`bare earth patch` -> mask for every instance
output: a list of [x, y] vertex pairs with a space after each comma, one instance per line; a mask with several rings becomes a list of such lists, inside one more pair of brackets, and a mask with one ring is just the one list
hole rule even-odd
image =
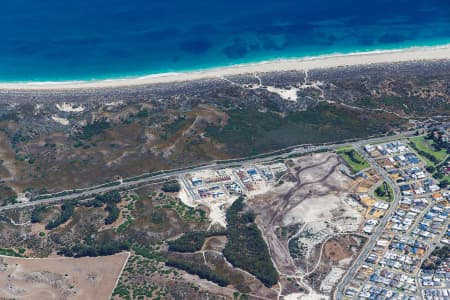
[[109, 299], [113, 289], [122, 269], [128, 258], [129, 253], [121, 253], [114, 256], [77, 258], [55, 258], [35, 259], [17, 258], [0, 256], [0, 298], [29, 299], [81, 299], [86, 300]]

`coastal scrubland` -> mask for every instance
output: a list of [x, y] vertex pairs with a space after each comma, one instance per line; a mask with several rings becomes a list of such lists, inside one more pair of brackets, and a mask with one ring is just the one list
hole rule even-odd
[[[140, 87], [97, 90], [48, 92], [44, 91], [0, 92], [0, 173], [2, 177], [0, 184], [2, 204], [17, 202], [16, 194], [25, 192], [34, 197], [39, 194], [85, 187], [114, 180], [119, 176], [124, 178], [158, 170], [193, 165], [213, 160], [243, 157], [276, 150], [298, 144], [332, 142], [385, 134], [412, 127], [411, 118], [422, 120], [435, 116], [450, 116], [447, 62], [434, 63], [430, 62], [372, 66], [309, 71], [308, 76], [299, 71], [258, 74], [262, 86], [253, 87], [259, 81], [254, 75], [244, 75], [228, 78]], [[270, 86], [280, 90], [297, 87], [297, 99], [286, 100], [266, 87]]]

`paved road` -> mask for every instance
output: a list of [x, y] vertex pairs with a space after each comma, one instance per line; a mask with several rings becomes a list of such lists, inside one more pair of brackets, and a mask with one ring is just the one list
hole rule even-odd
[[[96, 186], [84, 189], [76, 193], [65, 195], [50, 195], [45, 199], [28, 202], [9, 205], [0, 207], [0, 212], [13, 209], [39, 205], [46, 204], [44, 205], [81, 198], [87, 198], [97, 194], [123, 189], [136, 186], [141, 186], [155, 181], [166, 180], [170, 178], [175, 178], [190, 172], [194, 172], [209, 169], [225, 168], [235, 166], [238, 164], [247, 164], [267, 162], [278, 159], [285, 159], [291, 156], [329, 149], [334, 149], [345, 146], [353, 146], [355, 141], [336, 144], [312, 145], [304, 145], [293, 148], [285, 153], [270, 155], [260, 158], [253, 158], [237, 160], [237, 159], [210, 162], [210, 164], [196, 167], [172, 170], [164, 171], [156, 175], [149, 174], [148, 177], [124, 179], [123, 183], [119, 185], [103, 186]], [[379, 137], [362, 140], [361, 143], [380, 143], [395, 140], [413, 135], [415, 131], [406, 131], [396, 135]]]
[[[336, 289], [335, 296], [336, 299], [344, 299], [344, 288], [348, 285], [355, 275], [357, 270], [369, 253], [373, 248], [380, 237], [382, 235], [387, 224], [392, 215], [395, 211], [401, 199], [401, 195], [400, 191], [398, 187], [392, 180], [388, 175], [384, 169], [379, 166], [373, 158], [368, 155], [365, 151], [361, 149], [361, 143], [355, 143], [354, 146], [356, 150], [360, 153], [383, 178], [393, 189], [394, 193], [394, 198], [390, 205], [389, 209], [382, 219], [376, 230], [372, 234], [364, 247], [359, 255], [342, 279], [338, 285]], [[370, 141], [366, 141], [368, 142], [364, 144], [370, 143]]]

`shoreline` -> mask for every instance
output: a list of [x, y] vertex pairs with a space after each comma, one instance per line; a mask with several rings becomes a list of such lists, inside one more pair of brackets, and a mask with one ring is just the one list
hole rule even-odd
[[193, 71], [176, 73], [175, 72], [158, 74], [129, 78], [125, 78], [83, 81], [39, 82], [9, 83], [4, 83], [0, 82], [0, 91], [30, 91], [92, 89], [108, 89], [177, 82], [183, 82], [210, 79], [215, 79], [227, 76], [232, 76], [257, 73], [262, 73], [296, 71], [302, 71], [320, 69], [327, 69], [341, 67], [348, 67], [369, 65], [444, 60], [450, 60], [450, 44], [434, 46], [415, 47], [391, 50], [383, 50], [363, 52], [358, 52], [346, 54], [335, 54], [300, 58], [296, 59], [281, 59], [254, 63], [244, 64]]

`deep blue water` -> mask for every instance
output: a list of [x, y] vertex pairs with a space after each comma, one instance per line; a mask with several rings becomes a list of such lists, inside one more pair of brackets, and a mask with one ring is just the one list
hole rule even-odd
[[183, 71], [280, 58], [302, 57], [312, 55], [442, 44], [450, 43], [450, 0], [244, 0], [107, 0], [0, 0], [0, 81], [31, 81], [96, 79], [121, 77], [177, 71]]

